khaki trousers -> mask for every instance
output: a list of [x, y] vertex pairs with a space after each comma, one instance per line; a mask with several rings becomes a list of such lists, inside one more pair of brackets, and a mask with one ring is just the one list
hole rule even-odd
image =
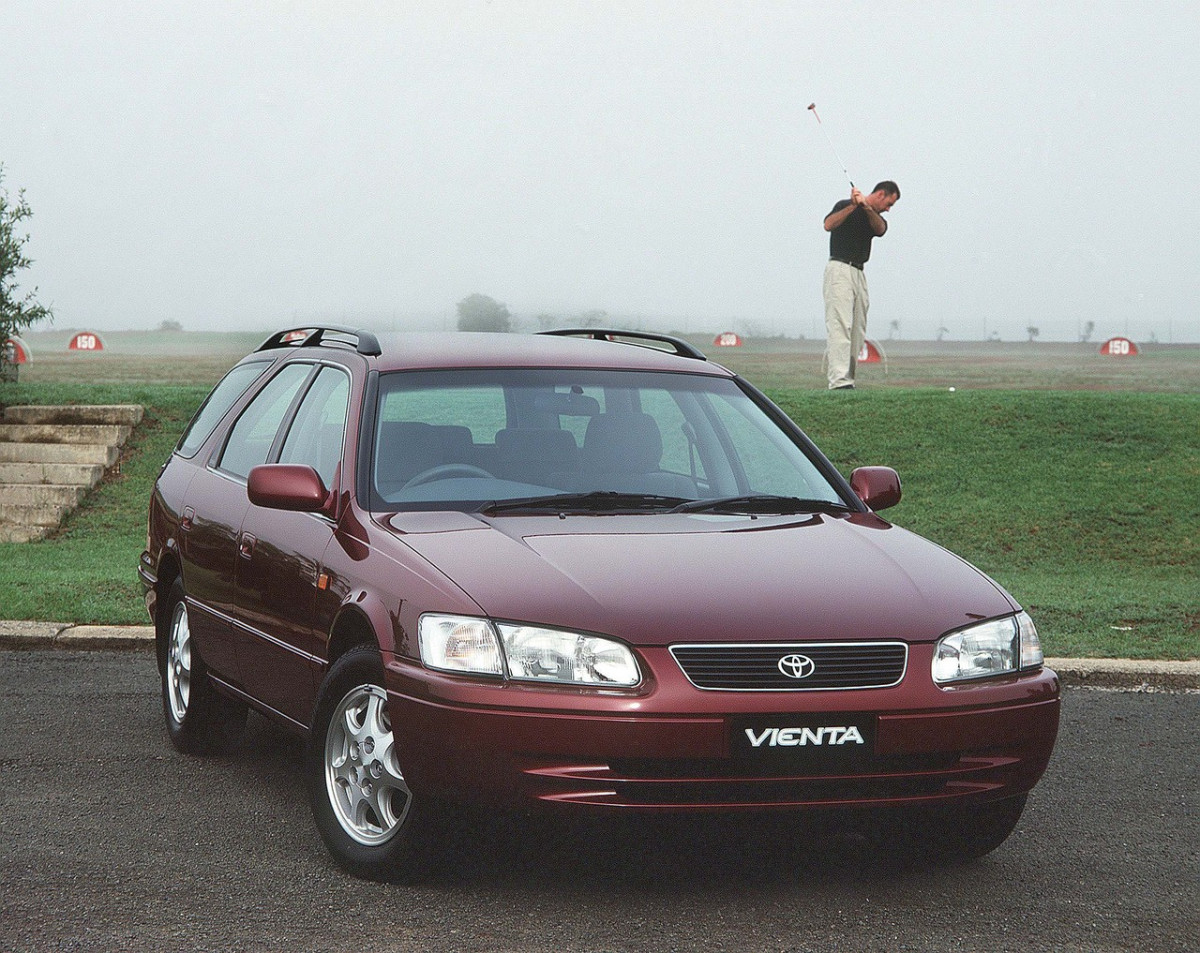
[[869, 297], [864, 271], [841, 261], [830, 260], [825, 267], [823, 286], [827, 335], [827, 363], [828, 385], [830, 389], [854, 384], [858, 355], [861, 351], [865, 338]]

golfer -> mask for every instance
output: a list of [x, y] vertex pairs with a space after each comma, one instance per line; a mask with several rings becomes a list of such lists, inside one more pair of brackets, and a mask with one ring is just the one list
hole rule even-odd
[[886, 180], [876, 185], [872, 192], [865, 196], [856, 188], [852, 188], [850, 199], [839, 200], [824, 220], [824, 228], [830, 235], [830, 258], [825, 269], [823, 287], [827, 333], [827, 363], [828, 385], [831, 390], [854, 389], [857, 358], [864, 343], [869, 299], [864, 267], [870, 256], [872, 238], [883, 236], [889, 226], [882, 216], [898, 201], [901, 192], [894, 181]]

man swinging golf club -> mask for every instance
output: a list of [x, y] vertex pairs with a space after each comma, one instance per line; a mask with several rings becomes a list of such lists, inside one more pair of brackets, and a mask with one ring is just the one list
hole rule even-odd
[[863, 268], [870, 256], [872, 240], [885, 234], [888, 225], [882, 216], [899, 200], [900, 190], [894, 181], [886, 180], [877, 184], [871, 194], [865, 195], [851, 183], [851, 198], [838, 201], [824, 220], [824, 227], [830, 236], [830, 257], [824, 272], [823, 290], [827, 331], [827, 362], [828, 386], [831, 390], [854, 389], [857, 359], [864, 343], [869, 297]]
[[814, 102], [807, 107], [822, 130], [851, 187], [851, 199], [838, 201], [824, 220], [824, 229], [830, 233], [830, 258], [825, 270], [823, 287], [827, 332], [826, 363], [830, 390], [854, 389], [858, 355], [863, 347], [869, 298], [863, 268], [870, 255], [871, 241], [887, 232], [887, 223], [881, 216], [897, 202], [901, 194], [895, 182], [888, 180], [878, 183], [870, 194], [865, 196], [856, 187], [822, 123]]

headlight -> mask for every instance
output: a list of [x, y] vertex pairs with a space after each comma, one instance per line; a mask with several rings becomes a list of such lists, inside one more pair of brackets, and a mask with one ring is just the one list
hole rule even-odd
[[637, 684], [641, 677], [631, 651], [622, 644], [607, 639], [570, 632], [527, 626], [500, 624], [499, 628], [511, 678], [542, 680], [558, 682], [629, 687]]
[[420, 618], [419, 639], [422, 659], [429, 667], [447, 671], [506, 676], [510, 679], [603, 687], [633, 687], [642, 679], [631, 649], [616, 641], [575, 632], [512, 624], [493, 624], [485, 619], [427, 614]]
[[990, 677], [1040, 667], [1043, 663], [1043, 655], [1035, 625], [1026, 612], [1020, 612], [1014, 616], [982, 623], [947, 636], [937, 643], [932, 664], [933, 681], [939, 684]]

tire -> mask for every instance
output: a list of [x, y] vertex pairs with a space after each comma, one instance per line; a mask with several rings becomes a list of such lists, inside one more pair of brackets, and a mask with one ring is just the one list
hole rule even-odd
[[189, 754], [217, 754], [227, 752], [237, 746], [244, 730], [247, 714], [247, 705], [219, 693], [208, 678], [207, 670], [191, 636], [189, 616], [182, 579], [176, 579], [170, 591], [165, 609], [160, 621], [159, 650], [163, 709], [167, 730], [173, 744], [179, 751]]
[[1025, 807], [1027, 795], [1023, 794], [979, 805], [929, 809], [904, 813], [899, 827], [894, 829], [888, 841], [908, 859], [928, 863], [950, 865], [972, 861], [982, 857], [999, 847], [1016, 828]]
[[998, 848], [1015, 829], [1022, 815], [1028, 796], [1023, 794], [1018, 796], [955, 812], [954, 820], [958, 825], [957, 829], [946, 832], [947, 859], [951, 861], [964, 861], [977, 859]]
[[420, 879], [433, 867], [436, 826], [442, 815], [427, 799], [414, 795], [403, 775], [386, 705], [381, 658], [374, 646], [361, 646], [350, 649], [332, 665], [320, 688], [305, 760], [305, 773], [315, 822], [324, 843], [338, 864], [353, 875], [372, 880], [412, 882]]

